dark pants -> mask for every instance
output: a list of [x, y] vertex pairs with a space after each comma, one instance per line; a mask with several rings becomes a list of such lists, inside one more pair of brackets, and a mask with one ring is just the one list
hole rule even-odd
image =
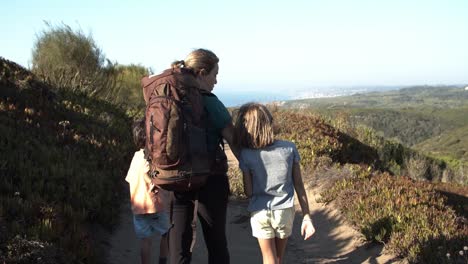
[[[207, 182], [198, 192], [198, 216], [201, 224], [208, 253], [208, 264], [230, 264], [226, 235], [226, 222], [227, 204], [229, 192], [229, 183], [226, 175], [211, 175]], [[182, 193], [174, 192], [174, 195], [170, 195], [173, 200], [172, 218], [173, 226], [169, 232], [169, 256], [171, 264], [183, 264], [190, 263], [191, 259], [191, 254], [190, 249], [193, 237], [192, 226], [192, 222], [194, 214], [194, 201], [196, 197], [196, 192], [186, 192]]]

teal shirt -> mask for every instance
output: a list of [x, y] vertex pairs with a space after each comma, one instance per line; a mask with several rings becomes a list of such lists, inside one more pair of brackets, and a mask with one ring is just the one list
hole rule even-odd
[[231, 117], [227, 109], [224, 105], [214, 94], [210, 93], [211, 94], [203, 94], [204, 106], [208, 113], [210, 124], [208, 131], [208, 145], [211, 151], [216, 148], [222, 137], [221, 131], [231, 122]]

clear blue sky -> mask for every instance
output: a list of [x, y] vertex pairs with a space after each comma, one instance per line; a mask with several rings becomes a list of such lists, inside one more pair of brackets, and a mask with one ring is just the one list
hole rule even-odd
[[193, 49], [200, 47], [211, 49], [221, 58], [218, 89], [256, 89], [264, 91], [294, 90], [310, 87], [371, 85], [468, 84], [468, 0], [381, 0], [357, 1], [347, 0], [303, 0], [260, 1], [250, 0], [224, 1], [165, 1], [161, 0], [141, 1], [57, 1], [45, 0], [15, 1], [1, 0], [0, 33], [0, 55], [25, 66], [30, 65], [32, 48], [37, 34], [46, 28], [44, 20], [55, 24], [63, 23], [90, 34], [109, 59], [124, 64], [140, 64], [159, 72], [168, 66], [173, 60], [182, 59]]

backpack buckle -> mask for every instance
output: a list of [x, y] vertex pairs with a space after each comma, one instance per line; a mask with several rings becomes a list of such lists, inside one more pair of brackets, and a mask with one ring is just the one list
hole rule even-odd
[[149, 174], [150, 178], [154, 178], [152, 179], [156, 178], [159, 173], [159, 171], [155, 170], [151, 171]]
[[179, 171], [178, 174], [180, 177], [185, 177], [189, 176], [190, 173], [186, 171]]

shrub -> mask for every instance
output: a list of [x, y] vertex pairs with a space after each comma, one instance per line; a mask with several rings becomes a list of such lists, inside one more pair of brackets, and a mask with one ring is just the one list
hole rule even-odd
[[247, 198], [244, 192], [243, 186], [243, 182], [242, 173], [240, 169], [236, 167], [230, 166], [228, 170], [228, 176], [230, 184], [230, 189], [231, 195], [237, 198], [243, 199]]
[[5, 252], [0, 255], [0, 263], [14, 263], [23, 264], [29, 263], [44, 264], [67, 263], [77, 261], [71, 256], [66, 256], [59, 250], [55, 247], [49, 243], [40, 241], [30, 240], [16, 236], [7, 243], [8, 245]]
[[112, 101], [118, 92], [119, 86], [116, 85], [116, 72], [115, 65], [105, 58], [104, 54], [96, 44], [91, 36], [87, 36], [80, 30], [74, 30], [70, 27], [64, 24], [53, 27], [51, 24], [46, 24], [48, 28], [38, 35], [34, 45], [32, 57], [32, 70], [37, 76], [57, 89], [67, 89], [73, 91], [78, 91], [93, 96]]
[[385, 243], [387, 248], [400, 256], [405, 257], [412, 263], [443, 263], [446, 259], [445, 253], [454, 252], [468, 242], [468, 227], [454, 211], [446, 205], [446, 198], [438, 194], [429, 183], [416, 182], [406, 177], [400, 177], [392, 176], [386, 173], [373, 175], [369, 174], [341, 180], [337, 181], [332, 188], [322, 193], [322, 201], [328, 202], [335, 200], [348, 219], [359, 228], [367, 240]]
[[407, 173], [412, 179], [419, 180], [425, 180], [428, 172], [429, 166], [426, 159], [415, 154], [408, 157], [406, 161], [405, 162]]
[[116, 104], [124, 106], [126, 109], [130, 109], [135, 110], [138, 114], [142, 114], [145, 108], [145, 102], [144, 102], [141, 84], [141, 78], [144, 76], [149, 74], [149, 70], [141, 65], [116, 65], [117, 79], [117, 85], [119, 88], [119, 93], [113, 95], [115, 96], [114, 101]]
[[[18, 259], [23, 259], [23, 253], [29, 250], [29, 245], [43, 245], [51, 255], [56, 250], [67, 256], [67, 263], [95, 263], [100, 258], [93, 246], [89, 225], [97, 223], [109, 228], [115, 223], [118, 217], [123, 180], [134, 149], [130, 133], [130, 120], [123, 111], [108, 103], [68, 91], [51, 92], [48, 86], [34, 78], [32, 74], [19, 66], [2, 59], [0, 63], [0, 105], [0, 129], [2, 133], [0, 140], [0, 217], [0, 251], [9, 253], [6, 263], [26, 263], [12, 261]], [[18, 236], [21, 240], [14, 240]]]

